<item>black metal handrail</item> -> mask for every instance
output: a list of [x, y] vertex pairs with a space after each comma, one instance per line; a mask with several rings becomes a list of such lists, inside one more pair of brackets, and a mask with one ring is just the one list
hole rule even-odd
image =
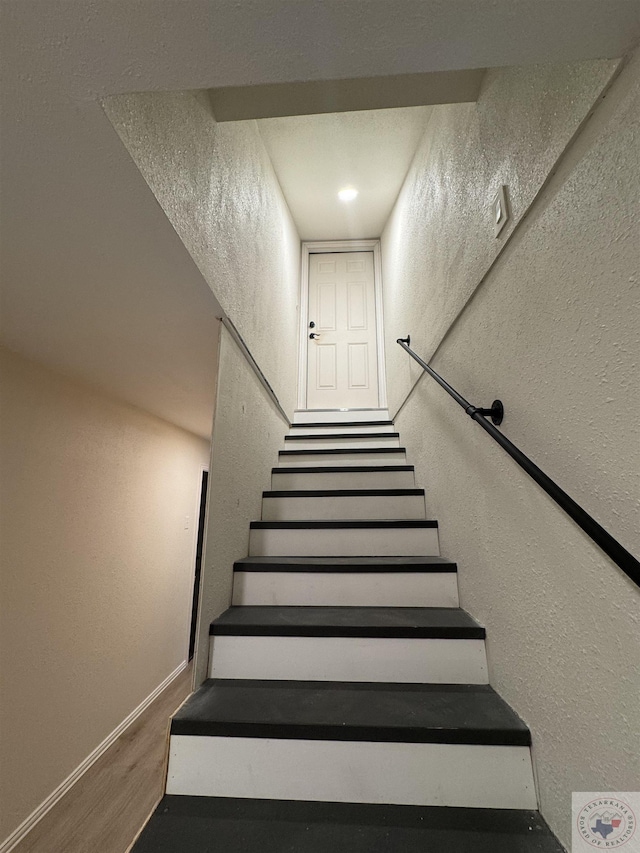
[[[640, 562], [613, 537], [549, 477], [495, 427], [502, 421], [503, 408], [501, 402], [496, 400], [490, 409], [479, 408], [472, 405], [464, 398], [410, 348], [410, 336], [404, 339], [398, 339], [397, 343], [433, 378], [448, 392], [473, 420], [477, 422], [544, 490], [614, 562], [625, 572], [630, 579], [640, 586]], [[485, 418], [491, 414], [493, 424]]]

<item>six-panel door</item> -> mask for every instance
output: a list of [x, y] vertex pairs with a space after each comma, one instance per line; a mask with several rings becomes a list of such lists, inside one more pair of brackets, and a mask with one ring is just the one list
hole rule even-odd
[[374, 408], [378, 406], [378, 373], [373, 252], [343, 252], [310, 255], [308, 333], [318, 336], [308, 339], [307, 408]]

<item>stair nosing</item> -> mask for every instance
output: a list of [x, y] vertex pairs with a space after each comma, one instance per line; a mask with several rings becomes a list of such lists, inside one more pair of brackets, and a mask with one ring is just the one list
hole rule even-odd
[[296, 638], [302, 637], [321, 638], [346, 638], [440, 640], [477, 641], [486, 639], [486, 630], [481, 627], [447, 627], [431, 628], [419, 627], [415, 628], [397, 627], [362, 627], [350, 626], [342, 627], [330, 625], [324, 626], [313, 626], [291, 625], [283, 626], [261, 625], [216, 625], [212, 623], [209, 628], [209, 636], [216, 637], [273, 637]]
[[528, 748], [531, 744], [530, 737], [524, 732], [506, 734], [504, 730], [464, 729], [407, 728], [401, 729], [379, 726], [300, 724], [247, 723], [235, 722], [197, 723], [187, 726], [175, 726], [172, 722], [171, 735], [228, 737], [344, 741], [411, 743], [429, 743], [459, 745], [516, 746]]
[[381, 638], [486, 640], [486, 630], [460, 607], [429, 607], [310, 605], [233, 605], [210, 623], [209, 636], [351, 637]]
[[332, 454], [337, 455], [353, 453], [357, 454], [376, 453], [406, 453], [406, 447], [388, 448], [377, 448], [339, 448], [323, 449], [283, 450], [279, 451], [279, 456], [304, 455], [314, 454], [327, 455]]
[[356, 519], [352, 520], [306, 520], [272, 521], [250, 521], [250, 529], [398, 529], [409, 528], [418, 529], [423, 528], [427, 529], [438, 528], [437, 520], [407, 519], [361, 520]]
[[334, 422], [330, 422], [324, 423], [320, 422], [316, 422], [301, 424], [292, 424], [291, 429], [322, 428], [332, 429], [335, 428], [355, 427], [374, 426], [393, 426], [393, 421], [388, 420], [386, 421], [370, 421]]
[[326, 435], [312, 435], [308, 436], [304, 435], [299, 436], [285, 435], [285, 441], [313, 441], [336, 440], [356, 440], [377, 439], [384, 438], [399, 439], [399, 432], [388, 432], [386, 433], [337, 433]]
[[262, 493], [264, 499], [282, 498], [329, 497], [372, 497], [379, 496], [383, 497], [404, 496], [414, 496], [423, 497], [425, 494], [425, 490], [420, 488], [393, 488], [391, 489], [338, 489], [302, 490], [298, 489], [292, 490], [267, 490]]
[[400, 472], [415, 473], [415, 467], [411, 465], [379, 466], [350, 466], [311, 466], [289, 467], [276, 467], [272, 468], [272, 474], [290, 474], [307, 473], [311, 474], [342, 473], [369, 473]]
[[[311, 557], [247, 557], [234, 562], [234, 572], [252, 572], [335, 573], [453, 573], [457, 573], [457, 563], [440, 557], [426, 558], [415, 558], [423, 560], [433, 560], [425, 562], [400, 562], [411, 561], [410, 557], [396, 557], [397, 562], [391, 562], [391, 558], [369, 558], [363, 557], [353, 558]], [[368, 563], [368, 559], [381, 561]], [[353, 562], [338, 562], [341, 560], [352, 560]]]

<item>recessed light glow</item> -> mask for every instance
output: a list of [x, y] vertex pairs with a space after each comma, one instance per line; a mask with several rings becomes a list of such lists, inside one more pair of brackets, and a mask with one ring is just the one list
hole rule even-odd
[[354, 200], [358, 195], [358, 190], [352, 187], [345, 187], [338, 192], [338, 196], [341, 201], [346, 202]]

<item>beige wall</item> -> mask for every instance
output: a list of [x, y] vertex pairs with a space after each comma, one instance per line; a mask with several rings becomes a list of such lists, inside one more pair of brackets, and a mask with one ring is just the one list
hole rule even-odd
[[[636, 56], [613, 83], [605, 100], [598, 97], [612, 70], [612, 63], [593, 63], [567, 68], [491, 72], [477, 108], [434, 108], [434, 118], [383, 240], [387, 266], [385, 313], [389, 341], [410, 331], [417, 352], [429, 356], [446, 332], [432, 365], [477, 406], [501, 396], [507, 409], [502, 430], [628, 548], [639, 554], [640, 401], [637, 389], [640, 346], [639, 237], [640, 57]], [[443, 554], [459, 561], [462, 605], [487, 627], [491, 682], [531, 726], [542, 812], [564, 843], [569, 844], [571, 791], [637, 790], [640, 777], [640, 591], [467, 416], [428, 376], [422, 379], [396, 421], [427, 494], [428, 513], [440, 521]], [[501, 182], [511, 185], [514, 212], [528, 215], [490, 269], [498, 245], [482, 208], [491, 191]], [[390, 342], [390, 391], [409, 388], [408, 356]], [[597, 107], [534, 204], [535, 190], [592, 103]], [[509, 119], [508, 138], [499, 143], [482, 116]], [[483, 281], [456, 321], [451, 324], [478, 281]], [[510, 92], [505, 111], [495, 100]], [[392, 258], [401, 259], [398, 270], [389, 268]]]
[[247, 556], [250, 521], [260, 520], [262, 491], [270, 488], [270, 469], [277, 464], [277, 454], [284, 444], [283, 438], [288, 428], [231, 335], [223, 326], [221, 330], [217, 400], [214, 427], [210, 482], [212, 486], [209, 499], [203, 574], [195, 679], [198, 684], [206, 677], [208, 654], [208, 633], [210, 621], [229, 606], [231, 599], [234, 560]]
[[0, 607], [2, 702], [0, 761], [0, 841], [8, 835], [187, 657], [194, 550], [201, 471], [208, 466], [208, 442], [156, 418], [0, 349], [2, 422], [1, 426], [2, 592]]
[[159, 92], [115, 96], [105, 100], [105, 110], [142, 174], [222, 306], [242, 336], [288, 413], [295, 408], [297, 380], [297, 309], [299, 298], [300, 240], [255, 121], [216, 124], [207, 95]]

